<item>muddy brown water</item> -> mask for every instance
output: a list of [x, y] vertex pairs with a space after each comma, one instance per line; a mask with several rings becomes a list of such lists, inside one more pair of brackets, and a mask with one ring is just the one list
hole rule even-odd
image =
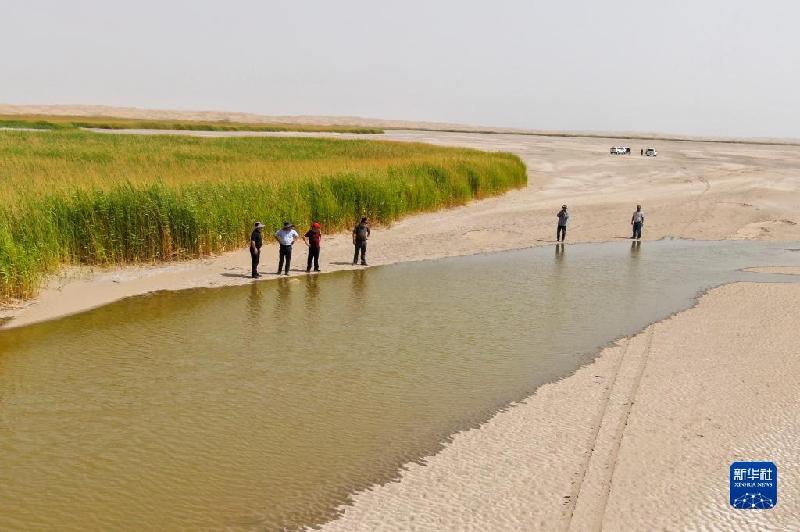
[[279, 280], [247, 286], [160, 293], [124, 300], [92, 311], [28, 327], [0, 331], [0, 529], [295, 529], [329, 520], [354, 491], [395, 478], [403, 464], [436, 452], [454, 432], [480, 424], [500, 409], [532, 393], [540, 385], [571, 373], [609, 342], [692, 305], [697, 292], [734, 280], [791, 281], [791, 277], [740, 272], [739, 268], [763, 265], [800, 265], [797, 245], [732, 242], [660, 241], [633, 245], [626, 242], [548, 247]]

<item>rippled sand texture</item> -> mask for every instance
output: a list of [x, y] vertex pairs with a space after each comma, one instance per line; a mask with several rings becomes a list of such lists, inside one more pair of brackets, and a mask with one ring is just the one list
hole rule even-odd
[[[602, 525], [607, 530], [687, 528], [704, 524], [730, 530], [800, 530], [800, 358], [798, 351], [800, 312], [800, 285], [733, 284], [722, 288], [700, 302], [699, 307], [654, 327], [643, 377], [620, 445]], [[772, 511], [734, 511], [728, 505], [728, 467], [736, 460], [773, 460], [779, 467], [779, 504]]]
[[[526, 401], [498, 415], [481, 428], [457, 435], [451, 445], [422, 466], [412, 464], [399, 481], [358, 494], [341, 519], [328, 524], [324, 530], [607, 530], [632, 531], [703, 529], [742, 530], [796, 530], [800, 519], [800, 407], [800, 358], [797, 353], [800, 285], [738, 283], [712, 290], [697, 306], [610, 347], [592, 364], [558, 383], [544, 386]], [[772, 460], [779, 466], [779, 505], [771, 511], [734, 511], [728, 504], [728, 467], [736, 460]]]

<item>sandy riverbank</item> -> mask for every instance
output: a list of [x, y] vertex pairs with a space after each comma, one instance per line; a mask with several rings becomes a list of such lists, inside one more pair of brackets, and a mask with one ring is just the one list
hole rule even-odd
[[[377, 138], [510, 151], [519, 154], [529, 167], [529, 187], [451, 210], [413, 216], [375, 232], [370, 245], [370, 263], [375, 265], [519, 248], [553, 241], [555, 212], [562, 203], [569, 203], [572, 215], [568, 241], [579, 242], [627, 238], [630, 214], [637, 201], [643, 204], [647, 216], [645, 239], [663, 238], [800, 240], [800, 227], [796, 213], [800, 211], [800, 146], [775, 146], [694, 142], [658, 142], [658, 158], [608, 156], [608, 147], [615, 139], [566, 138], [409, 131], [393, 131]], [[175, 264], [121, 268], [113, 271], [71, 270], [51, 280], [38, 299], [22, 307], [4, 310], [0, 316], [14, 318], [9, 324], [19, 326], [80, 311], [134, 295], [161, 290], [248, 283], [249, 255], [244, 250], [210, 258]], [[347, 268], [352, 257], [348, 235], [327, 236], [321, 260], [324, 272]], [[272, 272], [275, 248], [265, 248], [261, 271]], [[301, 247], [296, 254], [295, 265], [302, 268], [305, 254]]]
[[[543, 386], [527, 400], [499, 414], [478, 429], [461, 433], [441, 452], [427, 459], [424, 465], [410, 464], [400, 480], [356, 495], [352, 506], [345, 507], [343, 517], [323, 527], [328, 531], [427, 530], [597, 530], [632, 531], [706, 529], [733, 530], [793, 530], [800, 521], [800, 459], [796, 444], [800, 437], [797, 339], [796, 324], [800, 318], [800, 285], [736, 283], [713, 290], [694, 307], [605, 349], [596, 361], [560, 382]], [[770, 460], [779, 465], [779, 504], [771, 511], [738, 511], [728, 506], [728, 466], [736, 460]]]

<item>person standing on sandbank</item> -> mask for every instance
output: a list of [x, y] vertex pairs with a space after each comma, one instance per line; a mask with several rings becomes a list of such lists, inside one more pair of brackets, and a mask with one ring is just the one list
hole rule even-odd
[[557, 213], [558, 222], [557, 229], [557, 242], [564, 242], [566, 235], [567, 223], [569, 218], [569, 214], [567, 210], [567, 205], [562, 205], [562, 209]]
[[353, 261], [353, 265], [356, 265], [360, 254], [360, 264], [363, 266], [367, 266], [366, 258], [367, 246], [367, 241], [371, 233], [367, 218], [363, 217], [358, 225], [354, 229], [352, 234], [354, 247], [355, 249]]
[[641, 205], [637, 205], [636, 210], [633, 214], [631, 220], [631, 224], [633, 229], [633, 233], [631, 239], [641, 239], [642, 232], [642, 228], [644, 221], [645, 217], [641, 207]]
[[321, 226], [319, 222], [314, 222], [309, 230], [304, 234], [303, 239], [304, 243], [308, 246], [308, 255], [306, 273], [310, 272], [312, 265], [312, 259], [314, 264], [314, 271], [319, 273], [319, 260], [321, 245]]
[[294, 230], [294, 225], [287, 221], [285, 221], [282, 229], [278, 230], [274, 235], [280, 246], [279, 253], [279, 263], [277, 273], [279, 276], [285, 264], [284, 275], [289, 275], [292, 251], [292, 246], [300, 235]]
[[249, 251], [250, 249], [252, 268], [252, 278], [259, 278], [260, 276], [257, 270], [260, 258], [260, 251], [263, 242], [262, 233], [262, 229], [266, 226], [260, 222], [255, 222], [254, 230], [251, 232]]

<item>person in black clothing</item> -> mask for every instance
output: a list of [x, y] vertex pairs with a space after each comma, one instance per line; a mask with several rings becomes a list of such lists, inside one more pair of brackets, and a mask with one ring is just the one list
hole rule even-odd
[[303, 236], [303, 240], [309, 248], [306, 272], [310, 272], [313, 260], [314, 266], [314, 271], [319, 273], [319, 259], [321, 244], [321, 228], [320, 223], [314, 222], [309, 230]]
[[260, 222], [256, 222], [250, 238], [250, 244], [249, 248], [251, 256], [252, 270], [252, 278], [258, 278], [260, 275], [257, 270], [259, 263], [260, 255], [260, 251], [263, 242], [262, 233], [262, 228], [266, 226]]
[[360, 254], [360, 264], [367, 267], [366, 257], [367, 245], [367, 241], [370, 235], [370, 230], [367, 218], [363, 217], [358, 225], [353, 229], [353, 242], [355, 249], [353, 261], [353, 265], [356, 265]]

